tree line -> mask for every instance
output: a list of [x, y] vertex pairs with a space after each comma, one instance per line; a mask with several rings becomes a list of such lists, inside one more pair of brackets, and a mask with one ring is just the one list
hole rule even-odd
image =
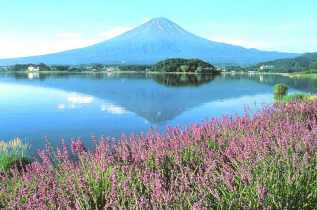
[[153, 67], [149, 70], [155, 72], [186, 72], [207, 73], [214, 73], [216, 74], [220, 72], [216, 70], [214, 66], [207, 62], [205, 62], [199, 59], [189, 59], [177, 58], [173, 58], [171, 59], [167, 59], [159, 62], [152, 66]]
[[7, 71], [16, 71], [14, 72], [21, 71], [27, 71], [28, 67], [32, 66], [36, 68], [39, 68], [39, 71], [57, 71], [72, 72], [93, 71], [105, 71], [109, 69], [110, 68], [112, 68], [112, 70], [125, 71], [146, 71], [146, 70], [151, 68], [151, 66], [149, 65], [116, 65], [118, 66], [112, 65], [105, 65], [97, 63], [98, 64], [80, 65], [75, 66], [65, 65], [50, 65], [50, 66], [43, 63], [36, 64], [32, 63], [28, 63], [30, 64], [17, 64], [10, 66], [7, 67]]
[[259, 69], [261, 65], [262, 66], [274, 66], [274, 68], [266, 69], [261, 70], [261, 71], [270, 72], [275, 72], [279, 73], [284, 72], [288, 73], [295, 72], [299, 72], [304, 71], [309, 69], [313, 62], [314, 63], [317, 59], [317, 52], [314, 53], [306, 53], [300, 56], [299, 56], [292, 58], [279, 59], [271, 61], [259, 63], [255, 65], [248, 67], [250, 69]]

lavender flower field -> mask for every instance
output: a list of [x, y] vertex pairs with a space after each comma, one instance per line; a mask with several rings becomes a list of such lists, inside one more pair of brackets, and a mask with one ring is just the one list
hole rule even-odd
[[63, 148], [54, 148], [49, 142], [46, 149], [39, 152], [41, 159], [26, 166], [24, 170], [13, 169], [0, 172], [0, 209], [105, 209], [110, 208], [123, 209], [196, 209], [224, 208], [263, 209], [317, 209], [317, 100], [302, 102], [279, 103], [274, 107], [267, 107], [254, 113], [247, 108], [244, 116], [225, 116], [221, 119], [212, 118], [198, 124], [189, 124], [182, 130], [181, 126], [173, 128], [169, 127], [162, 134], [154, 129], [140, 135], [132, 134], [128, 138], [123, 134], [120, 141], [108, 138], [97, 140], [93, 135], [92, 139], [95, 143], [95, 149], [89, 150], [85, 148], [80, 138], [68, 146], [63, 140]]

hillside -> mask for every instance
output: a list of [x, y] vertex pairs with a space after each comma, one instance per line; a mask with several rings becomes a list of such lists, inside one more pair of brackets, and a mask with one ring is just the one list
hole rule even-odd
[[317, 58], [316, 61], [312, 63], [309, 67], [309, 69], [317, 69]]
[[305, 70], [316, 61], [317, 61], [317, 52], [313, 52], [315, 53], [306, 53], [300, 56], [292, 58], [283, 59], [279, 59], [266, 62], [261, 62], [253, 67], [260, 68], [260, 66], [274, 66], [274, 68], [268, 70], [268, 71], [275, 72], [298, 72], [304, 70]]
[[177, 58], [173, 58], [171, 59], [167, 59], [159, 62], [152, 66], [151, 71], [156, 72], [185, 72], [206, 73], [210, 73], [219, 74], [218, 70], [217, 72], [214, 66], [207, 62], [205, 62], [199, 59], [189, 59]]
[[155, 18], [129, 31], [109, 40], [90, 46], [82, 48], [70, 50], [58, 53], [20, 58], [8, 59], [0, 59], [0, 65], [8, 65], [32, 63], [44, 63], [49, 65], [58, 64], [67, 64], [71, 65], [95, 63], [110, 64], [119, 64], [123, 62], [126, 64], [153, 64], [161, 60], [169, 58], [197, 58], [214, 63], [225, 63], [248, 64], [255, 63], [282, 58], [292, 58], [300, 54], [261, 51], [256, 49], [248, 49], [243, 47], [217, 42], [211, 41], [193, 34], [187, 31], [175, 23], [165, 18]]

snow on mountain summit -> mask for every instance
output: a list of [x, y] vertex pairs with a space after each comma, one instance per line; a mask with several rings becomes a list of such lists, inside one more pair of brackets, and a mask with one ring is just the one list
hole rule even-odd
[[88, 47], [80, 48], [52, 54], [10, 59], [0, 59], [0, 65], [10, 65], [20, 63], [35, 63], [58, 64], [85, 64], [92, 63], [115, 64], [120, 63], [123, 61], [127, 64], [151, 64], [167, 58], [198, 58], [213, 63], [253, 63], [282, 58], [290, 58], [300, 55], [292, 53], [267, 52], [254, 49], [249, 49], [239, 46], [211, 41], [193, 34], [187, 31], [180, 26], [164, 17], [154, 18], [133, 29], [113, 38]]

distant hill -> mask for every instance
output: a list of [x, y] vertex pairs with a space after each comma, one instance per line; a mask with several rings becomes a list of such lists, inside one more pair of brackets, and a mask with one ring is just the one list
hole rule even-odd
[[316, 61], [317, 61], [317, 52], [313, 52], [315, 53], [306, 53], [300, 56], [294, 57], [295, 58], [279, 59], [266, 62], [262, 62], [255, 65], [256, 68], [260, 68], [260, 66], [272, 66], [272, 68], [271, 69], [267, 68], [268, 71], [279, 72], [298, 72], [304, 70], [305, 70], [310, 66]]
[[177, 58], [174, 58], [170, 59], [166, 59], [162, 61], [160, 61], [151, 67], [153, 68], [149, 69], [154, 72], [186, 72], [205, 73], [210, 73], [219, 74], [220, 72], [216, 70], [214, 66], [207, 62], [205, 62], [199, 59], [189, 59]]
[[316, 61], [312, 63], [309, 67], [309, 69], [317, 69], [317, 58]]
[[216, 42], [197, 36], [187, 31], [175, 23], [165, 18], [155, 18], [129, 31], [109, 40], [90, 46], [82, 48], [70, 50], [58, 53], [36, 56], [8, 59], [0, 59], [0, 65], [8, 65], [32, 63], [44, 63], [49, 65], [58, 64], [66, 64], [71, 65], [95, 63], [110, 64], [117, 64], [121, 63], [130, 64], [153, 64], [161, 60], [169, 58], [198, 58], [211, 63], [251, 64], [281, 58], [290, 58], [301, 55], [294, 53], [285, 53], [270, 51], [262, 51], [255, 49], [249, 49], [239, 46], [224, 43]]

